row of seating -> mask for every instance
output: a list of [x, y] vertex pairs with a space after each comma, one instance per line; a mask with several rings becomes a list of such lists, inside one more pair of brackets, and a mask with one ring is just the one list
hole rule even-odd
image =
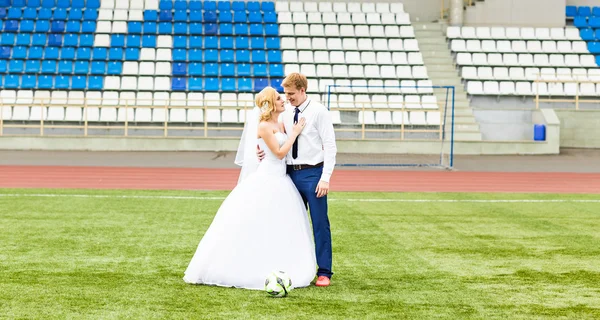
[[587, 18], [589, 17], [576, 16], [578, 17], [575, 17], [573, 25], [578, 28], [589, 28], [587, 27], [594, 28], [599, 28], [600, 26], [600, 17], [593, 17]]
[[409, 109], [413, 110], [418, 109], [430, 109], [437, 110], [439, 107], [435, 96], [427, 95], [422, 96], [418, 95], [383, 95], [347, 94], [333, 94], [328, 97], [324, 97], [326, 103], [329, 103], [330, 107], [348, 109], [356, 108], [360, 109], [364, 108], [369, 109], [373, 108], [378, 109], [384, 108], [399, 109]]
[[600, 29], [583, 28], [585, 29], [580, 29], [580, 35], [582, 40], [589, 41], [596, 41], [600, 40]]
[[391, 3], [387, 2], [341, 2], [321, 1], [317, 2], [313, 1], [278, 1], [275, 3], [277, 12], [320, 12], [324, 13], [331, 12], [342, 13], [346, 12], [353, 13], [404, 13], [404, 5], [400, 2], [395, 2]]
[[599, 59], [592, 55], [588, 54], [576, 55], [578, 54], [570, 54], [566, 55], [560, 54], [522, 54], [506, 53], [508, 54], [492, 53], [488, 54], [484, 53], [461, 53], [456, 54], [456, 63], [460, 66], [466, 65], [485, 66], [531, 66], [544, 67], [548, 66], [561, 67], [598, 67]]
[[458, 52], [477, 52], [500, 53], [575, 53], [588, 53], [588, 44], [584, 41], [560, 41], [546, 40], [542, 41], [536, 40], [531, 40], [527, 41], [521, 40], [497, 40], [469, 40], [455, 39], [451, 41], [451, 51]]
[[415, 38], [413, 26], [379, 25], [347, 25], [327, 24], [323, 25], [319, 24], [299, 24], [295, 25], [291, 24], [280, 24], [278, 32], [279, 36], [292, 36], [297, 37], [301, 36], [324, 37], [338, 37], [395, 38]]
[[325, 77], [357, 79], [359, 78], [370, 79], [429, 79], [426, 67], [422, 66], [398, 66], [356, 65], [352, 65], [348, 66], [344, 65], [308, 64], [285, 64], [285, 75], [294, 72], [299, 72], [309, 77]]
[[355, 93], [353, 94], [366, 93], [375, 95], [382, 94], [431, 94], [433, 91], [431, 80], [394, 80], [388, 79], [384, 80], [380, 79], [340, 79], [308, 77], [308, 87], [307, 92], [314, 94], [314, 93], [323, 94], [322, 101], [328, 101], [328, 94], [349, 93]]
[[502, 40], [506, 39], [511, 40], [581, 40], [579, 29], [574, 27], [560, 28], [539, 28], [525, 27], [521, 28], [517, 27], [456, 27], [452, 26], [447, 28], [447, 37], [451, 39], [489, 39]]
[[94, 90], [103, 90], [103, 85], [104, 77], [100, 76], [92, 76], [88, 77], [83, 75], [81, 76], [54, 76], [18, 75], [10, 74], [12, 75], [0, 76], [0, 87], [8, 89], [32, 89], [36, 88], [45, 89], [77, 89], [81, 90], [85, 89]]
[[278, 23], [295, 24], [351, 24], [358, 25], [362, 24], [377, 25], [410, 25], [410, 15], [407, 13], [357, 13], [329, 12], [322, 13], [320, 12], [292, 12], [280, 12], [277, 17]]
[[552, 82], [548, 83], [544, 82], [519, 82], [505, 81], [501, 82], [493, 81], [467, 81], [467, 93], [471, 95], [508, 95], [529, 96], [539, 94], [541, 96], [568, 96], [573, 97], [577, 95], [582, 96], [600, 96], [600, 87], [594, 83], [568, 83]]
[[0, 0], [0, 7], [14, 7], [21, 8], [23, 7], [36, 8], [40, 7], [45, 8], [104, 8], [111, 9], [115, 8], [122, 9], [144, 9], [155, 10], [159, 9], [164, 10], [171, 9], [184, 10], [188, 9], [193, 10], [224, 10], [242, 11], [246, 10], [251, 11], [275, 11], [275, 4], [271, 1], [223, 1], [177, 0], [174, 1], [162, 0], [134, 0], [39, 0]]
[[[60, 8], [67, 8], [71, 7], [76, 8], [99, 8], [100, 6], [101, 0], [0, 0], [0, 7], [7, 7], [11, 6], [19, 8], [23, 7], [38, 8], [36, 7], [51, 8], [57, 7]], [[105, 1], [109, 2], [111, 1], [114, 5], [114, 0]], [[123, 0], [126, 2], [128, 0]]]
[[461, 78], [469, 80], [479, 79], [482, 80], [511, 80], [516, 81], [531, 80], [533, 81], [539, 79], [545, 80], [582, 81], [596, 81], [600, 82], [600, 68], [587, 69], [581, 68], [529, 68], [513, 67], [509, 68], [503, 67], [463, 67], [461, 70]]
[[282, 53], [282, 60], [286, 63], [333, 63], [338, 64], [343, 63], [350, 64], [373, 65], [394, 65], [417, 64], [423, 64], [422, 59], [422, 54], [419, 52], [396, 52], [382, 51], [378, 52], [366, 51], [361, 52], [357, 51], [333, 51], [329, 52], [325, 51], [300, 51], [284, 50]]
[[419, 51], [418, 43], [416, 39], [378, 38], [327, 38], [321, 37], [307, 38], [301, 37], [297, 38], [291, 37], [283, 37], [280, 41], [280, 48], [283, 49], [295, 50], [299, 49], [306, 50], [317, 50], [334, 51], [338, 50], [361, 51]]
[[600, 7], [593, 7], [593, 10], [591, 7], [587, 6], [567, 6], [566, 9], [566, 16], [569, 17], [573, 17], [580, 16], [584, 17], [595, 16], [600, 16]]
[[[81, 20], [86, 21], [96, 21], [99, 17], [99, 10], [95, 9], [80, 9], [72, 8], [68, 9], [58, 8], [55, 9], [45, 8], [38, 9], [34, 8], [26, 8], [22, 10], [19, 8], [0, 8], [0, 19], [6, 19], [4, 18], [20, 20], [18, 19], [31, 20], [72, 20], [77, 21]], [[139, 20], [135, 18], [138, 13], [134, 13], [132, 16], [133, 20]], [[139, 11], [139, 18], [141, 15], [141, 11]]]

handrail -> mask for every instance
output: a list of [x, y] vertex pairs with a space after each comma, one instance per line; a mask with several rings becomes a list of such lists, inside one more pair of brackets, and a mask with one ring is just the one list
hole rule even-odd
[[[536, 105], [536, 109], [540, 109], [540, 102], [569, 103], [575, 103], [575, 110], [580, 110], [580, 103], [600, 103], [600, 100], [594, 99], [581, 99], [580, 90], [580, 85], [588, 83], [596, 85], [597, 81], [586, 80], [582, 80], [575, 78], [570, 80], [558, 79], [545, 79], [540, 76], [552, 75], [557, 76], [556, 74], [546, 73], [539, 73], [533, 83], [535, 87], [535, 96], [534, 101]], [[569, 95], [569, 97], [573, 97], [573, 99], [563, 99], [565, 98], [558, 99], [554, 98], [549, 94], [543, 96], [548, 96], [551, 98], [540, 98], [539, 89], [539, 83], [556, 83], [571, 84], [575, 84], [576, 91], [574, 96]]]

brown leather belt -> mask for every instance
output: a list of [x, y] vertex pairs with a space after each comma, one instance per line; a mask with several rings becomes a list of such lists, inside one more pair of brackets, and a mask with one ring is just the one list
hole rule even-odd
[[288, 165], [288, 168], [292, 168], [290, 169], [296, 171], [305, 169], [322, 167], [324, 163], [322, 162], [319, 163], [314, 165], [303, 164], [293, 165]]

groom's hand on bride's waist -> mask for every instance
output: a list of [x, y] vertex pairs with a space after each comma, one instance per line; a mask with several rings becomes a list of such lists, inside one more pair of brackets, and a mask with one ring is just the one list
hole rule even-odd
[[257, 158], [258, 158], [260, 162], [261, 161], [263, 160], [265, 156], [265, 152], [263, 150], [262, 151], [258, 145], [257, 146], [257, 152], [256, 150]]

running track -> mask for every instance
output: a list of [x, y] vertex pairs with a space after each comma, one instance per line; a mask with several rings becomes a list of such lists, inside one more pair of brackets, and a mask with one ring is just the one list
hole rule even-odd
[[[600, 173], [578, 173], [544, 172], [534, 173], [518, 172], [475, 172], [364, 170], [336, 170], [332, 178], [331, 191], [359, 191], [418, 192], [508, 192], [531, 193], [583, 193], [600, 194]], [[0, 166], [0, 188], [73, 188], [96, 189], [148, 189], [171, 190], [230, 190], [237, 184], [238, 169], [167, 168], [112, 167], [98, 166], [7, 166]]]

